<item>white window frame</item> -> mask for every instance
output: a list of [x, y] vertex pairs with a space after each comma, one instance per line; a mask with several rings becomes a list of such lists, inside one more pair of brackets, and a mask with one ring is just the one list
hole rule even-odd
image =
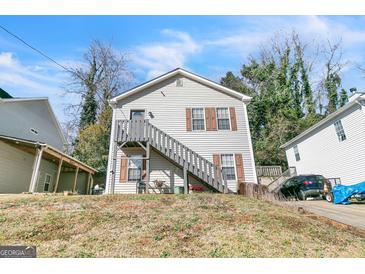
[[[48, 173], [45, 173], [44, 182], [43, 188], [43, 192], [49, 192], [50, 190], [52, 179], [52, 175]], [[48, 184], [48, 190], [45, 190], [47, 176], [49, 176], [50, 180]]]
[[[131, 155], [128, 157], [127, 166], [127, 181], [130, 182], [137, 182], [142, 180], [143, 166], [143, 155], [135, 154], [137, 155]], [[130, 180], [129, 175], [130, 166], [129, 165], [131, 159], [132, 161], [132, 159], [136, 160], [140, 160], [141, 162], [140, 178], [135, 180]]]
[[[293, 148], [295, 159], [297, 162], [301, 160], [301, 158], [299, 150], [297, 145], [294, 145]], [[298, 154], [298, 158], [297, 156]]]
[[337, 120], [334, 124], [336, 134], [339, 141], [339, 142], [343, 142], [343, 141], [347, 140], [347, 137], [341, 120]]
[[[216, 118], [217, 130], [222, 131], [231, 131], [231, 123], [230, 114], [229, 107], [217, 107], [215, 108]], [[227, 109], [228, 118], [228, 122], [229, 128], [227, 129], [219, 129], [218, 116], [218, 109]]]
[[[206, 125], [205, 108], [203, 107], [192, 107], [191, 110], [191, 127], [192, 131], [199, 132], [207, 131], [206, 130]], [[203, 117], [203, 121], [204, 129], [194, 129], [193, 118], [193, 109], [202, 109]], [[198, 120], [197, 118], [196, 120]]]
[[[237, 181], [237, 172], [236, 167], [235, 154], [233, 153], [223, 153], [221, 154], [220, 155], [220, 165], [222, 173], [223, 171], [223, 165], [222, 156], [225, 155], [231, 155], [233, 160], [233, 164], [235, 179], [227, 179], [227, 181]], [[228, 167], [232, 167], [230, 166], [225, 166]]]

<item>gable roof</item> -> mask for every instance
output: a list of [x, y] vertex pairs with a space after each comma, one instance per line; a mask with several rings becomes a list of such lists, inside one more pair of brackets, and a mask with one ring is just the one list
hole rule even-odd
[[308, 135], [316, 129], [323, 125], [327, 122], [334, 119], [344, 112], [351, 108], [357, 104], [362, 104], [359, 102], [365, 100], [365, 97], [360, 96], [354, 100], [349, 102], [345, 105], [329, 115], [320, 121], [316, 124], [310, 127], [306, 130], [292, 139], [280, 146], [280, 148], [286, 148], [302, 138]]
[[1, 88], [0, 89], [0, 98], [12, 98], [12, 96], [4, 90]]
[[4, 99], [0, 98], [0, 103], [14, 103], [21, 102], [36, 101], [40, 101], [45, 103], [49, 111], [51, 118], [53, 122], [56, 127], [60, 137], [61, 137], [63, 143], [66, 144], [67, 142], [62, 132], [62, 129], [58, 120], [51, 106], [47, 97], [32, 97], [28, 98], [8, 98]]
[[177, 75], [181, 75], [193, 80], [197, 82], [210, 87], [227, 94], [232, 96], [245, 102], [249, 102], [252, 98], [239, 92], [233, 90], [206, 78], [200, 76], [196, 74], [190, 72], [181, 68], [177, 68], [146, 82], [126, 91], [123, 93], [115, 97], [110, 100], [111, 103], [115, 103], [119, 100], [126, 98], [131, 95], [135, 94], [145, 89]]

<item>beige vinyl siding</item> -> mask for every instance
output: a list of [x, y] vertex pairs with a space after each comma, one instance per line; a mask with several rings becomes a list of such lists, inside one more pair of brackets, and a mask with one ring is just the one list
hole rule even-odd
[[26, 192], [29, 190], [29, 186], [32, 173], [32, 169], [34, 158], [34, 156], [29, 153], [20, 150], [1, 141], [0, 142], [0, 193], [17, 193]]
[[54, 188], [55, 180], [57, 171], [57, 167], [58, 167], [55, 163], [42, 159], [40, 166], [38, 178], [38, 181], [35, 189], [37, 193], [38, 192], [44, 192], [44, 188], [45, 178], [46, 174], [52, 175], [51, 176], [51, 180], [48, 193], [49, 192], [51, 192]]
[[[58, 188], [58, 192], [69, 191], [73, 191], [73, 187], [74, 181], [75, 171], [70, 171], [72, 172], [62, 172], [60, 178]], [[88, 174], [80, 170], [78, 174], [77, 185], [77, 192], [80, 194], [85, 194], [86, 192], [86, 187], [88, 176]]]
[[[365, 181], [365, 116], [364, 112], [359, 105], [355, 106], [333, 119], [310, 134], [299, 140], [286, 149], [286, 153], [289, 166], [296, 166], [298, 174], [320, 174], [326, 177], [340, 177], [343, 184], [349, 185]], [[339, 142], [334, 126], [334, 122], [341, 119], [346, 136], [346, 141]], [[300, 161], [296, 161], [293, 148], [297, 144], [300, 156]]]
[[[187, 78], [183, 78], [184, 87], [176, 87], [175, 81], [176, 76], [163, 82], [120, 101], [115, 112], [116, 119], [129, 119], [130, 109], [145, 109], [147, 116], [150, 111], [155, 118], [150, 119], [150, 122], [212, 162], [212, 154], [242, 153], [245, 172], [245, 182], [256, 182], [255, 170], [253, 162], [253, 156], [251, 152], [251, 147], [246, 112], [243, 102], [226, 94], [191, 80]], [[189, 132], [186, 129], [186, 108], [193, 108], [196, 107], [235, 107], [237, 123], [237, 131], [195, 131]], [[236, 189], [236, 182], [230, 182], [229, 186], [234, 192]]]

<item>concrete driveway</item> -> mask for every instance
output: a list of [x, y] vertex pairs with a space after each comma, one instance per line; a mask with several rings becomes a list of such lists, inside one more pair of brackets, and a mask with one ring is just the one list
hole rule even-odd
[[331, 219], [335, 221], [349, 225], [365, 230], [365, 203], [362, 204], [338, 205], [322, 200], [309, 200], [305, 201], [288, 202], [292, 205], [297, 207], [301, 207], [305, 210], [325, 217]]

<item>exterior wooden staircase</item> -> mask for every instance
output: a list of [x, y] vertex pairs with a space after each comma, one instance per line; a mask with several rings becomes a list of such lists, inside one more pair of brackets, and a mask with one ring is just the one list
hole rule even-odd
[[275, 180], [269, 184], [267, 186], [269, 191], [276, 194], [279, 192], [280, 188], [286, 180], [292, 177], [297, 175], [296, 168], [294, 167], [289, 167], [286, 171], [282, 173], [280, 177], [279, 177]]
[[[228, 192], [227, 183], [220, 168], [191, 149], [166, 133], [150, 123], [149, 120], [116, 120], [115, 139], [115, 144], [119, 147], [131, 142], [135, 142], [150, 145], [170, 160], [183, 168], [184, 174], [184, 178], [187, 178], [187, 172], [204, 182], [211, 188], [219, 192]], [[187, 185], [185, 185], [185, 191], [187, 191]]]

